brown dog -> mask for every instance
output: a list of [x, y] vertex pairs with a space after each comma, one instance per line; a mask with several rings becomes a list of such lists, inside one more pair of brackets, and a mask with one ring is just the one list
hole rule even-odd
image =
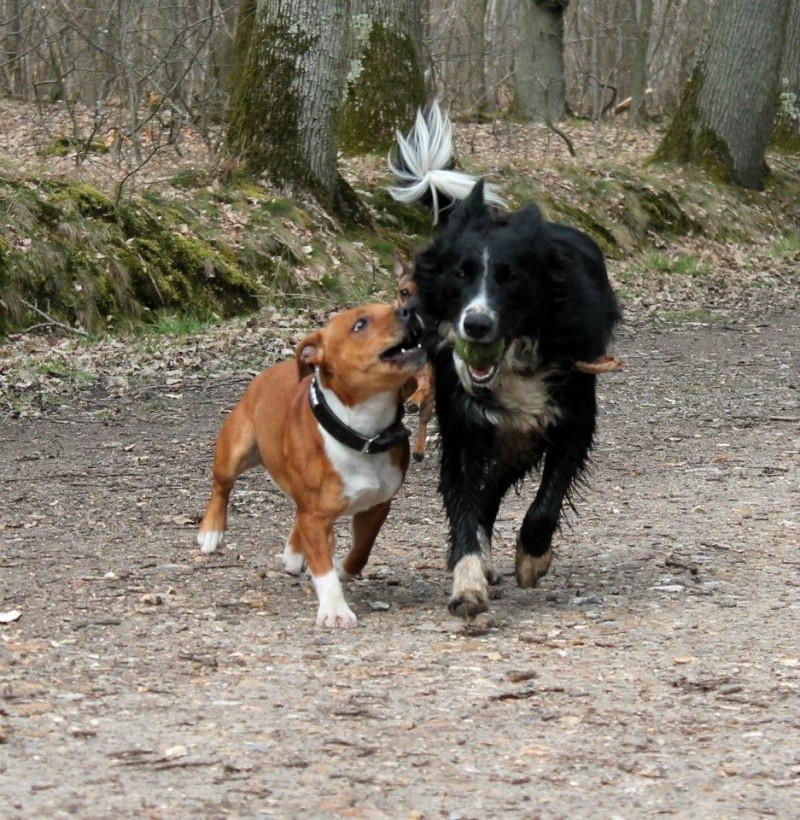
[[[416, 376], [416, 389], [408, 398], [408, 404], [417, 407], [419, 415], [417, 432], [414, 443], [412, 454], [415, 461], [422, 461], [425, 455], [427, 436], [427, 428], [434, 411], [434, 377], [432, 365], [428, 364]], [[405, 305], [418, 291], [411, 271], [399, 256], [395, 255], [394, 262], [394, 270], [397, 281], [399, 306]]]
[[[356, 625], [356, 617], [344, 599], [340, 579], [357, 576], [366, 564], [376, 538], [409, 464], [408, 434], [401, 422], [403, 384], [424, 366], [425, 354], [418, 342], [422, 325], [410, 308], [371, 304], [337, 314], [326, 327], [307, 336], [296, 348], [296, 359], [280, 363], [257, 375], [223, 425], [216, 444], [212, 491], [197, 537], [202, 553], [214, 552], [223, 541], [230, 493], [238, 475], [261, 461], [279, 488], [297, 504], [296, 520], [282, 557], [287, 572], [299, 574], [307, 564], [320, 602], [316, 625], [345, 628]], [[353, 546], [338, 570], [334, 568], [334, 522], [343, 515], [353, 515]]]

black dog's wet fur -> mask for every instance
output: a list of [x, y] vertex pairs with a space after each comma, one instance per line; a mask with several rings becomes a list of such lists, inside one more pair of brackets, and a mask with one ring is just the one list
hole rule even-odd
[[[451, 569], [467, 554], [479, 553], [478, 525], [490, 536], [501, 502], [507, 491], [533, 469], [542, 466], [540, 487], [524, 518], [520, 533], [521, 550], [533, 557], [547, 553], [564, 504], [584, 471], [595, 431], [596, 415], [595, 375], [575, 371], [575, 361], [592, 361], [605, 353], [620, 312], [609, 283], [602, 251], [588, 235], [569, 227], [545, 221], [538, 207], [532, 204], [511, 215], [495, 215], [484, 205], [482, 183], [478, 183], [470, 196], [450, 210], [446, 224], [431, 245], [415, 257], [415, 273], [421, 310], [428, 330], [426, 344], [435, 367], [436, 401], [442, 448], [440, 487], [450, 524], [451, 543], [449, 565]], [[469, 285], [481, 269], [481, 252], [489, 248], [491, 279], [490, 300], [499, 317], [499, 333], [508, 343], [524, 335], [538, 342], [539, 367], [553, 372], [546, 378], [553, 401], [559, 408], [559, 417], [542, 431], [514, 432], [512, 447], [505, 432], [502, 442], [495, 421], [504, 411], [490, 389], [479, 389], [471, 396], [460, 383], [453, 361], [453, 347], [438, 332], [440, 325], [454, 322], [471, 296]]]

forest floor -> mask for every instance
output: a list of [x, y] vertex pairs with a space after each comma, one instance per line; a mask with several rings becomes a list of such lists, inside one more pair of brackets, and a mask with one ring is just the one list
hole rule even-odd
[[[388, 818], [734, 817], [795, 816], [800, 795], [800, 399], [800, 325], [797, 321], [796, 252], [779, 265], [776, 287], [749, 289], [732, 285], [737, 252], [732, 251], [726, 290], [696, 296], [710, 276], [670, 292], [669, 307], [685, 311], [679, 323], [651, 312], [652, 299], [633, 298], [614, 348], [626, 369], [599, 379], [600, 424], [589, 485], [558, 538], [554, 565], [538, 590], [519, 590], [513, 579], [513, 541], [534, 485], [508, 497], [498, 519], [496, 561], [502, 576], [489, 613], [466, 627], [445, 612], [451, 579], [445, 569], [446, 525], [436, 491], [438, 455], [435, 439], [424, 462], [412, 465], [363, 577], [345, 589], [360, 625], [344, 633], [314, 629], [316, 600], [310, 580], [285, 575], [278, 557], [291, 524], [292, 507], [259, 470], [242, 477], [234, 494], [229, 539], [220, 553], [201, 557], [193, 540], [207, 494], [213, 442], [220, 423], [256, 369], [288, 354], [302, 330], [298, 317], [275, 313], [181, 337], [112, 338], [91, 344], [23, 335], [7, 341], [0, 370], [0, 814], [4, 817], [343, 817]], [[693, 322], [688, 308], [713, 296], [714, 311]]]

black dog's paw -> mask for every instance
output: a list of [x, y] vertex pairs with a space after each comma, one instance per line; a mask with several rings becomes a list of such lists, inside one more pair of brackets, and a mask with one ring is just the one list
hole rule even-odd
[[448, 604], [448, 610], [450, 614], [468, 621], [472, 620], [478, 615], [488, 610], [488, 597], [482, 590], [462, 590], [458, 597], [452, 598]]
[[520, 542], [518, 540], [515, 565], [515, 573], [518, 586], [522, 588], [533, 588], [537, 586], [539, 579], [547, 573], [551, 564], [553, 556], [553, 552], [550, 548], [542, 556], [532, 556], [527, 554], [522, 550]]

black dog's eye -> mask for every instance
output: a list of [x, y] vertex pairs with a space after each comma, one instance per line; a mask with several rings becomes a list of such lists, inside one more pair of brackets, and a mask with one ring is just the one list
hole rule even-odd
[[515, 280], [518, 278], [514, 270], [506, 263], [498, 263], [495, 267], [495, 279], [499, 282], [507, 282]]
[[469, 261], [465, 261], [453, 270], [453, 275], [460, 280], [471, 279], [475, 273], [475, 265]]
[[405, 288], [401, 290], [399, 294], [401, 298], [405, 300], [409, 298], [411, 295], [411, 291]]
[[352, 332], [357, 333], [363, 330], [367, 326], [368, 322], [367, 318], [362, 317], [357, 320], [354, 324], [352, 328]]

